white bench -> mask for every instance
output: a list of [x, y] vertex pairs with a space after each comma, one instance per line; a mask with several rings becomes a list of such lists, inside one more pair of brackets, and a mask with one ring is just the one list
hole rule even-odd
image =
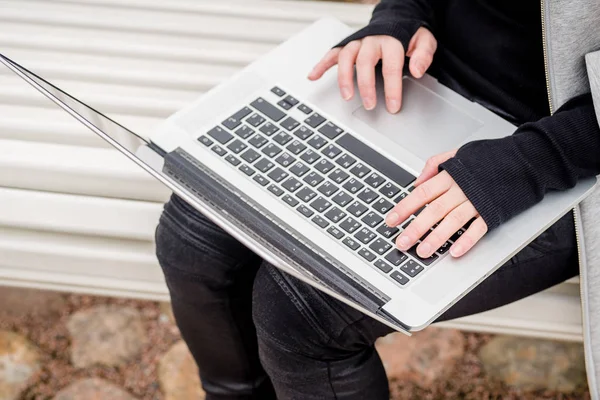
[[[0, 48], [5, 53], [138, 132], [146, 135], [163, 119], [311, 22], [322, 16], [334, 16], [357, 28], [368, 21], [371, 7], [362, 5], [295, 1], [131, 0], [0, 0]], [[163, 203], [168, 197], [167, 190], [4, 68], [0, 68], [0, 265], [0, 284], [161, 300], [168, 298], [161, 271], [154, 256], [153, 233]], [[581, 340], [581, 323], [577, 279], [548, 291], [501, 309], [444, 324], [465, 329]]]

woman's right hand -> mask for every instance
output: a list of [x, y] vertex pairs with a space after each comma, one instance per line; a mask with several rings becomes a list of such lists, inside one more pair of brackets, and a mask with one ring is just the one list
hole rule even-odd
[[[329, 51], [315, 67], [307, 77], [311, 80], [319, 80], [325, 72], [335, 65], [338, 64], [338, 83], [342, 97], [346, 100], [350, 100], [354, 95], [354, 65], [356, 65], [358, 87], [365, 109], [370, 110], [376, 107], [375, 67], [381, 59], [387, 110], [392, 113], [396, 113], [400, 110], [402, 101], [402, 77], [405, 55], [404, 47], [400, 41], [390, 36], [378, 35], [380, 36], [369, 36], [359, 40], [352, 41], [342, 48], [335, 48]], [[428, 29], [420, 27], [411, 39], [406, 56], [410, 57], [409, 68], [411, 74], [417, 78], [421, 78], [430, 66], [437, 47], [437, 42], [433, 35]]]

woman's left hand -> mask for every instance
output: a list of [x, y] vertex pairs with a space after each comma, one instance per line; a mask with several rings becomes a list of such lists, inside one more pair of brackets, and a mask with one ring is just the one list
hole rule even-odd
[[[431, 157], [428, 161], [421, 174], [414, 183], [415, 189], [392, 209], [386, 217], [386, 223], [390, 226], [396, 226], [402, 223], [423, 206], [429, 204], [396, 239], [396, 244], [400, 250], [407, 250], [414, 246], [420, 238], [429, 232], [428, 236], [417, 246], [417, 254], [423, 258], [428, 258], [460, 229], [471, 220], [475, 218], [470, 226], [450, 248], [450, 252], [453, 257], [460, 257], [468, 251], [487, 233], [488, 227], [475, 208], [449, 174], [445, 171], [438, 173], [438, 166], [455, 155], [458, 150], [454, 150]], [[431, 228], [439, 222], [438, 226], [430, 232]]]

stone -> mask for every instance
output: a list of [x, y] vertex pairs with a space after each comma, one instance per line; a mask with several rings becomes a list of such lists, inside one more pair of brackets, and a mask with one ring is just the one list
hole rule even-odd
[[463, 334], [458, 330], [429, 327], [421, 332], [417, 332], [411, 337], [396, 332], [379, 339], [376, 343], [376, 348], [381, 358], [389, 381], [411, 381], [424, 388], [430, 387], [437, 381], [447, 378], [453, 371], [457, 361], [461, 359], [465, 352], [465, 340]]
[[108, 399], [113, 400], [135, 400], [135, 398], [125, 391], [109, 382], [103, 380], [101, 379], [94, 378], [90, 379], [83, 379], [68, 386], [57, 393], [53, 400], [104, 400]]
[[479, 356], [485, 371], [490, 378], [501, 381], [508, 385], [524, 391], [547, 390], [554, 390], [565, 393], [569, 393], [586, 386], [586, 375], [583, 344], [577, 343], [507, 336], [497, 336], [480, 349]]
[[30, 342], [25, 338], [17, 334], [6, 331], [0, 331], [0, 400], [15, 400], [19, 398], [21, 393], [27, 386], [29, 380], [40, 368], [40, 351]]
[[172, 308], [170, 302], [161, 302], [160, 305], [160, 313], [161, 313], [159, 317], [161, 323], [167, 323], [175, 324], [175, 320]]
[[98, 306], [93, 308], [77, 312], [70, 317], [67, 327], [72, 338], [71, 355], [71, 363], [78, 368], [85, 368], [93, 365], [118, 366], [138, 356], [147, 342], [147, 338], [142, 319], [138, 311], [134, 308], [113, 306]]
[[46, 316], [58, 314], [66, 305], [65, 295], [58, 292], [29, 289], [6, 287], [0, 287], [0, 315], [6, 315], [16, 317], [31, 315], [42, 316]]
[[205, 399], [205, 393], [202, 389], [197, 366], [193, 358], [186, 345], [182, 340], [173, 345], [160, 361], [158, 373], [160, 386], [166, 400], [178, 400], [182, 399], [197, 400], [201, 400]]

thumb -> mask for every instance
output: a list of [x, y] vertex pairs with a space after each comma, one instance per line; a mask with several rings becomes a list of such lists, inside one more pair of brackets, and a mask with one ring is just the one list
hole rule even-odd
[[458, 149], [455, 149], [450, 151], [436, 155], [428, 159], [423, 170], [419, 176], [412, 185], [417, 186], [421, 184], [438, 174], [438, 169], [440, 164], [455, 156]]
[[407, 54], [410, 58], [409, 69], [412, 75], [417, 78], [421, 78], [430, 66], [433, 60], [434, 54], [437, 48], [437, 41], [431, 32], [427, 29], [421, 26], [414, 35], [409, 43]]

